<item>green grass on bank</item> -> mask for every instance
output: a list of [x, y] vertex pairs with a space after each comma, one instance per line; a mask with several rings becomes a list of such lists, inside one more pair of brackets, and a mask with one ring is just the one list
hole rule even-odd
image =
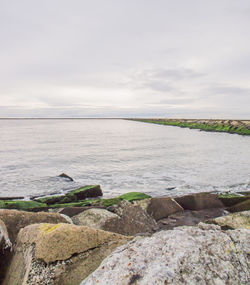
[[211, 123], [212, 124], [193, 122], [177, 121], [173, 121], [154, 119], [133, 119], [133, 120], [142, 122], [158, 124], [163, 125], [177, 126], [180, 127], [194, 129], [199, 129], [204, 131], [223, 132], [242, 135], [250, 135], [250, 129], [240, 125], [238, 126], [229, 125], [225, 124]]

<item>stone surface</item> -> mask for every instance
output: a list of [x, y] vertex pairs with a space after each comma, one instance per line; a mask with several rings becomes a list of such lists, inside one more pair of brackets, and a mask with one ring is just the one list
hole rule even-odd
[[70, 217], [76, 216], [77, 215], [85, 211], [90, 209], [97, 208], [103, 209], [105, 207], [99, 206], [86, 206], [82, 207], [70, 207], [64, 208], [60, 210], [59, 209], [60, 214], [64, 214]]
[[17, 285], [22, 284], [31, 285], [36, 284], [43, 285], [47, 284], [70, 285], [77, 285], [92, 272], [98, 267], [102, 260], [112, 252], [114, 248], [125, 243], [131, 238], [112, 233], [107, 232], [90, 228], [66, 224], [35, 224], [26, 227], [19, 232], [15, 249], [14, 256], [3, 283], [5, 285]]
[[5, 274], [6, 268], [7, 270], [8, 265], [11, 255], [12, 247], [12, 243], [10, 242], [7, 229], [3, 221], [1, 219], [0, 221], [0, 284], [1, 284]]
[[243, 228], [250, 229], [250, 211], [246, 211], [242, 212], [235, 213], [228, 215], [209, 220], [206, 222], [219, 225], [222, 229], [232, 229]]
[[20, 229], [21, 229], [29, 225], [37, 223], [54, 223], [52, 224], [61, 223], [67, 223], [66, 219], [59, 214], [57, 213], [53, 213], [39, 212], [35, 213], [22, 211], [14, 210], [0, 210], [0, 218], [5, 224], [7, 228], [11, 242], [14, 242]]
[[235, 212], [248, 211], [250, 210], [250, 199], [248, 199], [248, 200], [235, 205], [227, 209], [231, 212]]
[[119, 219], [119, 216], [107, 210], [103, 209], [93, 208], [80, 213], [77, 215], [72, 217], [72, 220], [74, 224], [84, 226], [92, 227], [98, 229], [104, 229], [105, 231], [105, 224], [111, 222], [111, 224], [113, 220]]
[[231, 196], [230, 198], [230, 195], [226, 196], [227, 195], [220, 195], [219, 197], [220, 201], [225, 205], [223, 206], [230, 207], [245, 201], [250, 200], [249, 196]]
[[224, 206], [223, 204], [216, 195], [208, 193], [195, 193], [197, 194], [192, 194], [180, 197], [176, 197], [174, 200], [184, 208], [184, 210], [198, 210], [216, 208], [223, 208]]
[[139, 206], [134, 205], [129, 202], [123, 201], [119, 205], [113, 206], [112, 211], [120, 217], [118, 217], [113, 219], [105, 222], [104, 229], [108, 231], [119, 233], [125, 235], [135, 235], [139, 234], [152, 233], [158, 229], [158, 226], [155, 220], [150, 216]]
[[139, 206], [144, 210], [147, 211], [149, 205], [151, 200], [151, 198], [147, 199], [133, 201], [133, 203], [134, 205]]
[[113, 253], [102, 262], [98, 269], [82, 282], [81, 285], [112, 284], [112, 285], [139, 284], [147, 285], [148, 284], [197, 284], [201, 285], [224, 284], [248, 284], [250, 276], [249, 275], [248, 253], [250, 249], [249, 240], [249, 230], [243, 229], [223, 232], [219, 226], [213, 225], [199, 224], [199, 227], [179, 227], [169, 231], [162, 231], [155, 234], [151, 237], [144, 238], [140, 238], [116, 249]]
[[165, 218], [174, 213], [183, 211], [183, 208], [173, 199], [165, 197], [161, 197], [157, 198], [152, 198], [147, 208], [147, 212], [157, 221], [163, 218]]
[[176, 213], [171, 215], [164, 219], [161, 219], [158, 223], [160, 229], [168, 230], [180, 226], [193, 226], [210, 219], [221, 216], [227, 215], [230, 213], [229, 212], [223, 209], [219, 208], [211, 209], [206, 209], [198, 211], [184, 210], [186, 211]]
[[64, 178], [69, 181], [74, 181], [73, 178], [64, 173], [61, 173], [59, 176], [59, 177]]

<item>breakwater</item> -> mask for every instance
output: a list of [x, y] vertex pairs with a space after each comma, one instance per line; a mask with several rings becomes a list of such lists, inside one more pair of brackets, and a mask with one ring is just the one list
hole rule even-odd
[[165, 125], [175, 126], [193, 129], [197, 129], [205, 131], [216, 132], [224, 132], [233, 134], [246, 135], [250, 135], [250, 120], [226, 120], [204, 119], [149, 119], [142, 118], [140, 119], [130, 119], [130, 120], [143, 122], [150, 123]]

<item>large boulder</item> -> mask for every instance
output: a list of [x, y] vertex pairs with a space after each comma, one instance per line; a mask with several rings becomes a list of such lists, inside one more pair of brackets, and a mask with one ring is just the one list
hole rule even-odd
[[168, 216], [177, 212], [182, 212], [183, 210], [183, 208], [173, 199], [165, 197], [161, 197], [157, 198], [152, 198], [147, 208], [147, 212], [157, 221], [164, 218], [168, 217]]
[[104, 225], [105, 230], [118, 233], [126, 235], [149, 234], [155, 232], [158, 228], [156, 221], [145, 211], [139, 206], [131, 204], [131, 203], [126, 201], [122, 201], [119, 205], [115, 205], [112, 210], [118, 217], [109, 220], [105, 222], [105, 227]]
[[249, 250], [249, 230], [241, 229], [223, 232], [219, 226], [202, 224], [197, 227], [179, 227], [172, 230], [159, 232], [150, 237], [137, 239], [115, 250], [112, 255], [105, 259], [96, 271], [81, 283], [81, 285], [112, 284], [112, 285], [125, 284], [197, 284], [205, 285], [208, 284], [248, 284], [249, 280], [248, 254]]
[[250, 209], [250, 199], [247, 199], [249, 200], [240, 203], [228, 208], [228, 209], [230, 212], [234, 212], [249, 211]]
[[248, 196], [243, 196], [236, 194], [230, 194], [224, 193], [226, 194], [222, 194], [218, 195], [218, 197], [223, 204], [227, 207], [230, 207], [245, 201], [250, 200], [250, 197]]
[[126, 201], [122, 201], [119, 205], [115, 205], [111, 208], [113, 212], [103, 209], [91, 209], [83, 212], [71, 218], [76, 225], [83, 225], [95, 228], [130, 236], [140, 234], [153, 233], [158, 227], [154, 219], [147, 214], [141, 207], [134, 205]]
[[3, 221], [1, 219], [0, 221], [0, 284], [1, 284], [10, 259], [12, 248], [12, 243], [10, 242], [7, 229]]
[[71, 217], [74, 224], [79, 225], [92, 227], [97, 229], [101, 229], [105, 230], [105, 223], [109, 223], [121, 218], [119, 216], [107, 210], [103, 209], [93, 208], [80, 213], [75, 216]]
[[223, 204], [217, 196], [217, 195], [212, 194], [208, 193], [194, 193], [196, 194], [192, 194], [180, 197], [175, 197], [175, 201], [182, 206], [184, 210], [200, 210], [212, 208], [223, 208], [224, 206]]
[[85, 206], [81, 207], [68, 207], [60, 209], [59, 208], [59, 213], [62, 214], [66, 215], [70, 217], [76, 216], [77, 215], [87, 210], [91, 209], [95, 208], [94, 209], [98, 208], [102, 209], [104, 207], [100, 206]]
[[85, 227], [66, 224], [35, 224], [26, 227], [19, 232], [13, 258], [3, 283], [5, 285], [19, 285], [24, 284], [31, 285], [35, 284], [68, 285], [77, 285], [92, 272], [98, 267], [102, 260], [106, 257], [113, 251], [115, 247], [119, 246], [127, 242], [132, 237], [125, 237], [121, 235]]
[[5, 224], [7, 228], [9, 235], [10, 241], [13, 242], [15, 241], [19, 230], [29, 225], [37, 223], [54, 223], [52, 224], [61, 223], [67, 223], [67, 221], [64, 217], [57, 213], [38, 212], [36, 213], [23, 211], [13, 210], [0, 210], [0, 218]]
[[232, 229], [243, 228], [250, 229], [250, 211], [246, 211], [242, 212], [234, 213], [232, 214], [215, 218], [207, 221], [208, 223], [212, 223], [218, 225], [223, 229]]

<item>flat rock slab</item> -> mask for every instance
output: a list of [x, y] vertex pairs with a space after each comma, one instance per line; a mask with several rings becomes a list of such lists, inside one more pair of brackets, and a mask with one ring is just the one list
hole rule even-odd
[[81, 213], [90, 209], [98, 208], [102, 209], [105, 207], [99, 206], [85, 206], [83, 207], [68, 207], [64, 208], [59, 211], [60, 214], [63, 214], [68, 216], [71, 217], [75, 216]]
[[158, 221], [158, 226], [159, 224], [160, 229], [166, 230], [170, 230], [176, 227], [181, 226], [193, 226], [197, 225], [201, 222], [203, 222], [209, 219], [222, 216], [228, 214], [228, 212], [223, 209], [217, 208], [213, 209], [206, 209], [198, 211], [185, 210], [184, 212], [179, 212], [171, 215], [167, 218], [162, 219]]
[[182, 206], [184, 210], [196, 210], [196, 211], [205, 209], [218, 208], [224, 208], [224, 205], [216, 195], [208, 193], [195, 193], [197, 194], [192, 194], [180, 197], [178, 197], [174, 198], [176, 202]]
[[247, 199], [249, 200], [240, 203], [228, 208], [228, 209], [230, 212], [234, 212], [249, 211], [250, 209], [250, 199]]
[[249, 230], [243, 229], [223, 232], [219, 226], [212, 225], [200, 224], [199, 227], [179, 227], [169, 231], [162, 231], [155, 234], [151, 237], [143, 238], [138, 239], [118, 248], [107, 258], [102, 263], [97, 270], [81, 283], [81, 285], [112, 284], [112, 285], [129, 284], [145, 285], [148, 284], [197, 284], [201, 285], [214, 284], [248, 284], [250, 280], [248, 262], [248, 253], [250, 249], [249, 240]]
[[183, 208], [173, 199], [165, 197], [160, 197], [158, 198], [152, 198], [147, 208], [147, 210], [148, 214], [152, 216], [156, 221], [160, 220], [160, 219], [168, 217], [168, 216], [177, 212], [182, 212], [183, 210]]
[[40, 212], [35, 213], [23, 211], [13, 210], [4, 210], [0, 209], [0, 218], [5, 224], [7, 228], [9, 235], [10, 241], [13, 242], [15, 241], [19, 230], [29, 225], [39, 223], [54, 223], [52, 224], [61, 223], [68, 223], [66, 219], [59, 214], [58, 213], [54, 213]]

